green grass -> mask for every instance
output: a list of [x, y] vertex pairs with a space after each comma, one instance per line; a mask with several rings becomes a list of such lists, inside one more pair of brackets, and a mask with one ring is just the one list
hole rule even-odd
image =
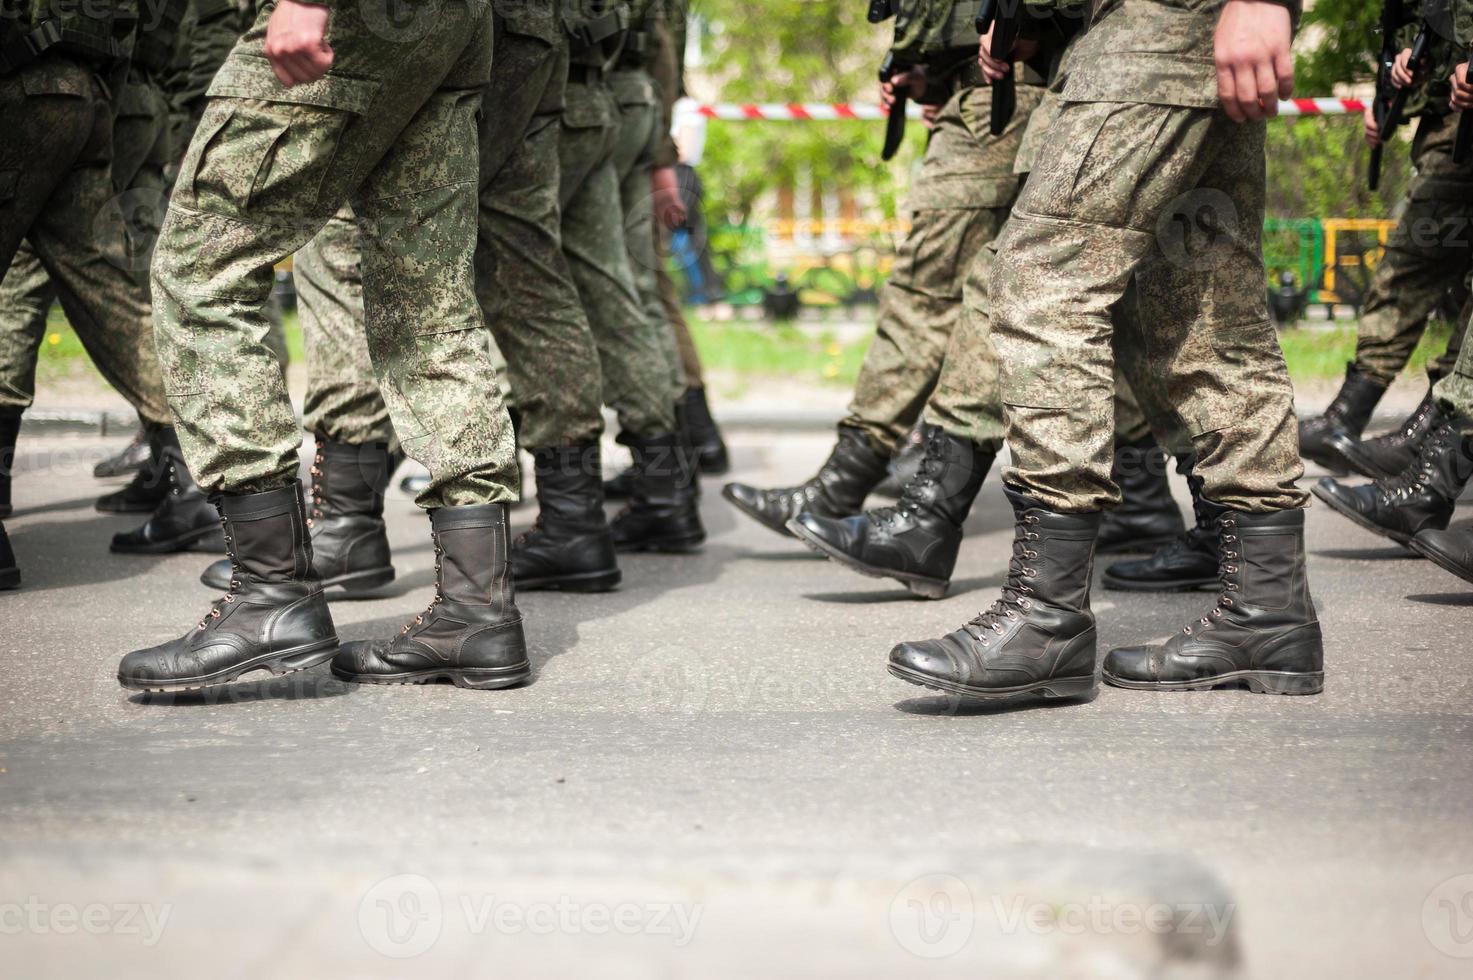
[[[1292, 381], [1299, 382], [1343, 377], [1347, 363], [1354, 358], [1356, 339], [1355, 324], [1348, 321], [1345, 325], [1326, 328], [1291, 328], [1279, 334]], [[1422, 337], [1403, 373], [1423, 374], [1428, 360], [1439, 355], [1446, 349], [1452, 328], [1449, 323], [1434, 320]]]

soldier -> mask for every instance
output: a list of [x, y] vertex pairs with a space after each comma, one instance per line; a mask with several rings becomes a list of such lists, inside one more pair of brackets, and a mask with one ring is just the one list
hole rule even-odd
[[[506, 504], [515, 497], [514, 443], [486, 346], [472, 279], [478, 165], [476, 122], [492, 56], [492, 12], [477, 0], [432, 5], [405, 25], [377, 3], [326, 6], [283, 0], [262, 10], [210, 86], [210, 99], [182, 164], [152, 269], [159, 349], [186, 453], [218, 504], [235, 573], [230, 590], [183, 637], [123, 657], [118, 679], [131, 690], [178, 690], [224, 683], [257, 669], [283, 674], [332, 659], [335, 675], [358, 682], [405, 683], [442, 679], [481, 690], [519, 684], [531, 675], [508, 562]], [[392, 638], [339, 645], [312, 557], [307, 515], [296, 475], [300, 437], [279, 365], [261, 341], [273, 265], [308, 242], [350, 197], [361, 237], [366, 332], [379, 385], [404, 450], [426, 465], [433, 479], [417, 501], [428, 510], [438, 560], [433, 602]]]
[[[1423, 84], [1428, 74], [1411, 65], [1409, 46], [1398, 57], [1390, 78], [1397, 88], [1416, 86], [1404, 115], [1419, 118], [1410, 153], [1415, 170], [1400, 217], [1370, 281], [1357, 328], [1357, 349], [1340, 390], [1324, 413], [1299, 423], [1302, 456], [1343, 475], [1348, 469], [1375, 478], [1393, 476], [1414, 459], [1421, 441], [1442, 422], [1429, 389], [1450, 371], [1458, 356], [1459, 332], [1442, 356], [1428, 363], [1429, 391], [1413, 414], [1389, 436], [1360, 442], [1360, 438], [1382, 396], [1409, 359], [1432, 316], [1450, 292], [1467, 299], [1464, 280], [1473, 261], [1473, 159], [1459, 164], [1452, 159], [1454, 137], [1461, 115], [1449, 107], [1447, 80], [1435, 77]], [[1365, 112], [1366, 141], [1371, 147], [1381, 143], [1372, 105]], [[1420, 2], [1385, 0], [1410, 9], [1406, 20], [1421, 23]], [[1434, 57], [1447, 60], [1439, 49], [1450, 47], [1446, 39], [1433, 36]]]
[[[963, 286], [973, 262], [1002, 227], [1034, 152], [1020, 150], [1034, 131], [1031, 119], [1043, 96], [1042, 79], [1058, 70], [1061, 43], [1036, 55], [1029, 83], [1018, 86], [1016, 116], [999, 137], [988, 134], [992, 95], [976, 67], [972, 5], [950, 4], [950, 21], [918, 14], [908, 23], [928, 25], [932, 34], [912, 43], [928, 63], [925, 93], [912, 77], [898, 78], [924, 99], [942, 102], [910, 202], [913, 224], [882, 294], [875, 339], [866, 356], [848, 417], [839, 424], [839, 443], [818, 475], [797, 487], [763, 490], [738, 483], [728, 484], [723, 494], [742, 511], [773, 530], [796, 536], [818, 551], [863, 574], [897, 578], [915, 595], [936, 599], [945, 594], [958, 553], [963, 523], [1001, 445], [1002, 425], [996, 359], [985, 326], [985, 274], [973, 274], [967, 284], [968, 303], [983, 320], [973, 331], [963, 325]], [[1112, 522], [1111, 547], [1148, 549], [1184, 530], [1149, 431], [1128, 421], [1133, 430], [1121, 441], [1119, 470], [1130, 483], [1132, 507], [1121, 509]], [[902, 490], [900, 505], [857, 513], [924, 407], [926, 416], [926, 462]], [[897, 22], [897, 37], [907, 35], [906, 25]]]
[[[0, 23], [0, 122], [11, 136], [0, 151], [0, 169], [19, 175], [0, 204], [0, 268], [10, 269], [26, 243], [36, 263], [22, 257], [18, 284], [6, 272], [5, 287], [16, 286], [2, 314], [9, 318], [0, 328], [5, 360], [0, 387], [0, 517], [10, 510], [10, 468], [21, 415], [32, 399], [36, 348], [44, 332], [46, 311], [54, 294], [100, 372], [137, 410], [150, 446], [150, 462], [129, 486], [98, 501], [99, 510], [155, 512], [142, 527], [113, 536], [114, 551], [152, 553], [219, 544], [219, 527], [184, 464], [165, 401], [151, 334], [151, 312], [142, 280], [124, 271], [146, 254], [152, 239], [147, 227], [130, 238], [122, 229], [119, 191], [134, 180], [133, 194], [156, 195], [164, 109], [153, 81], [150, 52], [171, 21], [145, 22], [143, 57], [128, 76], [138, 11], [132, 4], [38, 5]], [[116, 116], [109, 94], [124, 91], [124, 113]], [[112, 166], [115, 146], [120, 153], [122, 184]], [[148, 214], [145, 202], [132, 216]], [[154, 176], [134, 181], [145, 170]]]
[[[563, 249], [599, 351], [605, 402], [615, 410], [621, 428], [620, 441], [630, 446], [635, 474], [629, 504], [612, 522], [613, 539], [619, 549], [682, 552], [698, 549], [706, 538], [699, 514], [696, 469], [687, 434], [678, 427], [676, 404], [683, 387], [673, 336], [654, 287], [650, 208], [650, 171], [656, 150], [669, 130], [661, 129], [654, 83], [638, 61], [659, 44], [660, 7], [640, 3], [632, 20], [625, 6], [592, 5], [591, 12], [563, 9], [571, 40], [570, 63], [559, 148]], [[641, 38], [648, 26], [652, 40], [624, 60], [631, 22]]]
[[[1015, 461], [1003, 478], [1017, 518], [1013, 559], [998, 601], [944, 638], [900, 643], [890, 652], [890, 672], [910, 682], [972, 697], [1089, 696], [1096, 688], [1096, 633], [1088, 595], [1100, 511], [1119, 498], [1110, 471], [1113, 426], [1112, 311], [1134, 283], [1139, 304], [1138, 343], [1147, 361], [1166, 379], [1171, 404], [1191, 435], [1206, 498], [1222, 506], [1222, 592], [1215, 607], [1160, 645], [1116, 649], [1105, 658], [1103, 677], [1118, 686], [1168, 691], [1242, 684], [1267, 693], [1316, 693], [1323, 685], [1323, 642], [1305, 575], [1303, 505], [1291, 390], [1266, 305], [1260, 241], [1264, 190], [1263, 119], [1292, 88], [1291, 35], [1296, 8], [1252, 0], [1201, 5], [1159, 0], [1131, 4], [1108, 0], [1077, 47], [1048, 144], [1056, 150], [1039, 158], [1000, 242], [991, 281], [992, 337], [999, 355], [1008, 440]], [[984, 69], [995, 78], [1010, 68], [984, 56]]]

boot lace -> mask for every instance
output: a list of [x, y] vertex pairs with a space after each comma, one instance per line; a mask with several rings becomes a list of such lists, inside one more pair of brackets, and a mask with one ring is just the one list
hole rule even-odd
[[314, 521], [325, 516], [322, 506], [324, 495], [322, 483], [324, 458], [320, 449], [315, 452], [313, 463], [309, 470], [312, 479], [310, 487], [310, 503], [306, 524], [309, 529], [314, 528]]
[[906, 483], [896, 505], [877, 508], [869, 513], [871, 521], [877, 524], [894, 521], [901, 517], [911, 517], [924, 508], [931, 498], [929, 491], [938, 484], [945, 470], [946, 462], [945, 456], [946, 440], [944, 430], [936, 426], [927, 430], [924, 454], [916, 475]]
[[432, 616], [435, 609], [444, 599], [442, 588], [441, 568], [443, 556], [442, 546], [438, 535], [433, 535], [434, 547], [435, 593], [428, 607], [422, 612], [416, 615], [412, 621], [401, 628], [401, 636], [406, 635], [415, 627], [423, 624], [426, 618]]
[[1030, 542], [1038, 540], [1040, 535], [1029, 529], [1040, 522], [1036, 514], [1028, 513], [1022, 517], [1016, 533], [1007, 579], [1002, 588], [1000, 598], [990, 607], [964, 625], [963, 629], [984, 646], [991, 645], [988, 631], [999, 636], [1005, 632], [1005, 622], [1019, 620], [1023, 612], [1031, 609], [1034, 590], [1026, 581], [1037, 576], [1037, 569], [1027, 563], [1040, 558], [1040, 553], [1031, 547]]
[[1219, 520], [1221, 551], [1221, 559], [1219, 565], [1219, 583], [1221, 590], [1216, 605], [1196, 623], [1185, 626], [1182, 633], [1189, 636], [1223, 618], [1228, 610], [1237, 606], [1234, 594], [1240, 592], [1240, 584], [1237, 577], [1242, 567], [1237, 563], [1241, 556], [1238, 547], [1241, 538], [1235, 533], [1238, 524], [1230, 513]]
[[1389, 504], [1419, 492], [1431, 484], [1435, 462], [1447, 445], [1452, 431], [1451, 426], [1443, 425], [1434, 430], [1422, 445], [1414, 462], [1406, 470], [1389, 480], [1377, 481], [1375, 485], [1385, 502]]
[[222, 526], [227, 557], [231, 566], [231, 577], [228, 591], [214, 602], [208, 612], [197, 624], [200, 630], [204, 630], [211, 621], [220, 619], [223, 607], [234, 602], [241, 583], [240, 579], [241, 567], [237, 558], [228, 522], [222, 517], [220, 522]]

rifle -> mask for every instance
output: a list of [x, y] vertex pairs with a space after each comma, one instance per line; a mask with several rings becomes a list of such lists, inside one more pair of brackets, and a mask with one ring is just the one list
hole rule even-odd
[[[1388, 45], [1383, 36], [1382, 67], [1378, 73], [1377, 92], [1372, 108], [1378, 128], [1379, 144], [1372, 149], [1369, 167], [1368, 184], [1370, 190], [1377, 190], [1379, 183], [1383, 148], [1389, 141], [1401, 123], [1403, 111], [1412, 86], [1395, 88], [1391, 81], [1390, 72], [1397, 52], [1394, 33]], [[1410, 49], [1409, 69], [1415, 74], [1427, 57], [1431, 41], [1431, 31], [1425, 19]], [[1383, 32], [1389, 22], [1383, 11]], [[1392, 52], [1388, 62], [1387, 57], [1388, 49]]]
[[[1453, 161], [1458, 164], [1463, 164], [1469, 159], [1470, 153], [1473, 149], [1473, 109], [1461, 111], [1458, 127], [1456, 134], [1453, 155]], [[1466, 62], [1465, 77], [1473, 79], [1473, 47], [1470, 47]]]
[[[992, 30], [989, 54], [1000, 61], [1009, 58], [1018, 38], [1020, 0], [983, 0], [976, 17], [975, 26], [979, 35], [985, 35]], [[1016, 83], [1012, 71], [992, 84], [990, 131], [993, 136], [1001, 135], [1013, 117], [1016, 106]]]
[[[908, 86], [903, 85], [893, 88], [894, 100], [887, 114], [885, 139], [882, 150], [881, 159], [886, 162], [892, 159], [903, 141], [906, 122], [908, 95]], [[879, 69], [878, 75], [880, 82], [887, 83], [896, 75], [903, 73], [914, 66], [897, 60], [893, 52], [888, 52]]]

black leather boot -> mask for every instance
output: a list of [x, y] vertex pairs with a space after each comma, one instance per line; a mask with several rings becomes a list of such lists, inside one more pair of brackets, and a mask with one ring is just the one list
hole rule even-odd
[[95, 509], [105, 513], [150, 513], [156, 510], [172, 490], [167, 477], [169, 462], [164, 452], [167, 446], [178, 446], [177, 437], [172, 426], [150, 426], [144, 434], [149, 450], [148, 459], [140, 467], [128, 484], [119, 490], [102, 496], [95, 502]]
[[1186, 530], [1180, 510], [1172, 497], [1166, 474], [1169, 458], [1149, 435], [1135, 442], [1116, 445], [1111, 478], [1121, 488], [1122, 502], [1102, 518], [1095, 551], [1100, 554], [1125, 553], [1147, 553], [1167, 544]]
[[1322, 478], [1312, 490], [1315, 495], [1339, 513], [1370, 531], [1407, 546], [1422, 530], [1446, 528], [1452, 517], [1456, 501], [1473, 475], [1473, 436], [1463, 436], [1452, 424], [1444, 422], [1424, 441], [1416, 459], [1396, 478], [1350, 488], [1329, 477]]
[[866, 496], [885, 478], [887, 460], [872, 449], [863, 433], [851, 427], [839, 426], [837, 442], [831, 454], [815, 476], [797, 486], [767, 490], [740, 483], [727, 483], [723, 489], [722, 495], [740, 510], [764, 526], [784, 535], [792, 535], [786, 524], [804, 510], [821, 517], [847, 517], [861, 512]]
[[1428, 530], [1418, 533], [1410, 544], [1413, 550], [1432, 561], [1440, 567], [1466, 581], [1473, 582], [1473, 528], [1464, 528], [1457, 530]]
[[145, 433], [139, 432], [124, 448], [117, 453], [100, 461], [94, 467], [93, 472], [94, 478], [107, 479], [136, 473], [149, 459], [149, 448]]
[[328, 607], [312, 565], [311, 545], [300, 484], [265, 492], [222, 496], [217, 502], [234, 571], [230, 590], [217, 601], [195, 628], [176, 640], [125, 655], [117, 677], [124, 688], [142, 691], [182, 691], [227, 683], [260, 669], [279, 675], [308, 668], [330, 659], [339, 646]]
[[594, 440], [589, 443], [534, 451], [534, 472], [539, 510], [534, 527], [513, 539], [510, 558], [514, 579], [521, 590], [551, 589], [574, 592], [601, 592], [616, 588], [621, 580], [612, 536], [604, 511], [599, 442]]
[[700, 472], [706, 475], [723, 475], [730, 470], [729, 454], [721, 433], [711, 414], [704, 387], [690, 387], [685, 390], [682, 401], [682, 408], [687, 430], [691, 444], [698, 457]]
[[[134, 530], [114, 534], [110, 551], [129, 554], [161, 554], [194, 549], [220, 551], [225, 547], [216, 510], [194, 481], [187, 467], [174, 428], [158, 430], [156, 438], [164, 468], [164, 481], [169, 491], [146, 522]], [[229, 584], [229, 560], [224, 558], [225, 581], [217, 587], [226, 588]]]
[[1194, 475], [1187, 476], [1192, 495], [1195, 524], [1147, 558], [1115, 563], [1108, 568], [1102, 578], [1102, 584], [1106, 589], [1132, 591], [1187, 591], [1212, 585], [1217, 581], [1220, 558], [1218, 519], [1228, 509], [1207, 499], [1202, 495], [1203, 481]]
[[1255, 693], [1286, 694], [1317, 694], [1323, 689], [1323, 647], [1321, 631], [1309, 590], [1304, 551], [1304, 510], [1289, 510], [1263, 514], [1229, 511], [1219, 519], [1222, 554], [1221, 574], [1222, 592], [1216, 605], [1196, 623], [1187, 626], [1161, 644], [1119, 648], [1108, 653], [1103, 666], [1103, 679], [1114, 686], [1148, 690], [1191, 690], [1246, 686]]
[[484, 690], [514, 686], [527, 680], [531, 671], [508, 558], [507, 508], [503, 503], [440, 508], [429, 512], [436, 555], [436, 593], [429, 607], [391, 639], [348, 642], [333, 659], [332, 670], [340, 678], [358, 683], [401, 684], [447, 679], [459, 687]]
[[16, 589], [20, 586], [21, 578], [18, 564], [3, 523], [0, 523], [0, 590]]
[[1412, 463], [1422, 443], [1430, 433], [1446, 420], [1429, 390], [1422, 402], [1410, 417], [1394, 432], [1375, 438], [1360, 440], [1348, 434], [1336, 434], [1330, 437], [1329, 443], [1353, 472], [1371, 479], [1391, 479]]
[[0, 520], [13, 514], [11, 490], [15, 450], [22, 416], [16, 415], [0, 415]]
[[905, 486], [918, 472], [925, 453], [925, 422], [915, 427], [907, 435], [887, 464], [886, 476], [870, 493], [899, 499]]
[[692, 552], [699, 549], [707, 537], [699, 515], [696, 463], [684, 440], [675, 432], [646, 437], [630, 437], [628, 441], [637, 474], [634, 489], [627, 505], [611, 522], [610, 528], [616, 548], [624, 551]]
[[[401, 458], [382, 443], [361, 444], [339, 443], [319, 438], [310, 472], [312, 480], [308, 522], [313, 549], [313, 566], [329, 598], [357, 599], [371, 597], [395, 579], [384, 518], [384, 494]], [[221, 588], [231, 572], [228, 560], [211, 564], [201, 576], [202, 583], [213, 588]]]
[[1337, 395], [1323, 415], [1301, 420], [1298, 425], [1301, 456], [1341, 474], [1347, 472], [1347, 463], [1332, 444], [1334, 436], [1347, 436], [1356, 440], [1361, 436], [1376, 406], [1386, 391], [1386, 386], [1365, 376], [1353, 363], [1347, 365], [1346, 377]]
[[1015, 541], [1007, 579], [997, 602], [961, 628], [941, 638], [900, 643], [889, 654], [889, 672], [905, 681], [954, 694], [983, 698], [1003, 698], [1021, 695], [1052, 697], [1083, 697], [1096, 691], [1096, 630], [1089, 600], [1094, 541], [1100, 521], [1099, 513], [1069, 514], [1047, 511], [1027, 496], [1005, 488], [1016, 515]]
[[952, 436], [939, 426], [925, 426], [925, 454], [917, 475], [904, 487], [898, 504], [843, 518], [823, 517], [804, 511], [788, 523], [788, 529], [811, 548], [862, 574], [897, 579], [916, 595], [937, 600], [945, 595], [963, 536], [963, 524], [993, 462], [994, 454], [963, 438]]

